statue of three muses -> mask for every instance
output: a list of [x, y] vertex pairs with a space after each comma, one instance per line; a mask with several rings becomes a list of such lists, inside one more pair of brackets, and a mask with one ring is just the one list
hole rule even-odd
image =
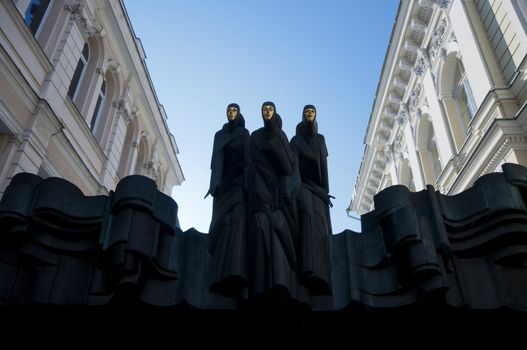
[[331, 295], [329, 240], [331, 229], [329, 212], [330, 200], [328, 180], [327, 159], [328, 154], [324, 137], [318, 133], [316, 109], [312, 104], [303, 107], [302, 120], [296, 127], [296, 135], [289, 141], [282, 129], [282, 120], [273, 102], [264, 102], [261, 109], [264, 126], [249, 134], [239, 107], [236, 103], [229, 104], [226, 111], [228, 120], [215, 135], [211, 163], [211, 178], [209, 192], [213, 197], [213, 212], [209, 232], [209, 252], [211, 256], [211, 292], [238, 298], [244, 289], [251, 296], [261, 295], [274, 288], [284, 288], [292, 298], [307, 291], [312, 295]]

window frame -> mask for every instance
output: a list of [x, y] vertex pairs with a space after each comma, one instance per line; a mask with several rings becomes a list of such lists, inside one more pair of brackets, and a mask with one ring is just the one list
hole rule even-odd
[[[74, 101], [78, 94], [80, 84], [84, 77], [85, 72], [88, 65], [90, 54], [90, 50], [89, 46], [87, 42], [85, 42], [78, 61], [73, 75], [71, 78], [70, 85], [68, 89], [67, 95]], [[81, 71], [79, 75], [78, 79], [74, 80], [80, 67]], [[85, 49], [87, 49], [87, 56], [84, 55]], [[73, 94], [70, 93], [74, 85], [74, 90]], [[82, 64], [82, 67], [79, 66]]]
[[[51, 7], [53, 0], [30, 0], [24, 12], [24, 21], [29, 29], [35, 37], [38, 35], [43, 24]], [[40, 9], [36, 11], [40, 12], [38, 17], [33, 16], [33, 17], [29, 22], [29, 17], [30, 13], [29, 12], [33, 5], [34, 6], [44, 6], [43, 10]], [[40, 1], [40, 4], [35, 5], [33, 2]], [[35, 23], [35, 18], [37, 20]], [[45, 3], [44, 5], [41, 3]]]
[[94, 136], [97, 132], [99, 127], [101, 114], [104, 109], [106, 99], [107, 85], [105, 80], [103, 80], [99, 89], [98, 95], [96, 103], [90, 124], [90, 130]]
[[440, 158], [439, 151], [437, 146], [437, 142], [435, 134], [435, 130], [432, 129], [434, 132], [428, 143], [428, 150], [430, 153], [430, 157], [432, 169], [432, 170], [434, 174], [435, 180], [436, 182], [438, 178], [442, 171], [441, 159]]
[[[456, 82], [452, 92], [452, 96], [455, 102], [458, 114], [465, 136], [467, 135], [472, 121], [476, 113], [476, 106], [468, 78], [463, 66], [462, 62], [458, 60], [456, 64], [456, 74], [459, 73], [460, 77]], [[463, 101], [463, 106], [459, 105], [461, 100]], [[469, 118], [465, 121], [467, 113]]]

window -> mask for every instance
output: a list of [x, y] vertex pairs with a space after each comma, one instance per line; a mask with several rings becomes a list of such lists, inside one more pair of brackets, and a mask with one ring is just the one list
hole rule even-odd
[[104, 105], [106, 90], [106, 81], [103, 80], [99, 93], [96, 104], [91, 121], [90, 129], [93, 135], [94, 133], [95, 135], [96, 128], [98, 125], [99, 115], [100, 115]]
[[118, 173], [119, 179], [129, 174], [132, 174], [131, 164], [133, 160], [134, 151], [136, 146], [133, 141], [136, 136], [137, 132], [137, 120], [133, 120], [128, 124], [125, 138], [122, 146], [120, 163], [118, 169]]
[[430, 153], [430, 158], [432, 163], [432, 167], [435, 179], [437, 180], [438, 177], [441, 172], [441, 164], [437, 147], [436, 143], [435, 134], [430, 140], [428, 144], [428, 149]]
[[24, 17], [25, 22], [30, 29], [34, 36], [35, 35], [43, 19], [47, 9], [49, 6], [51, 0], [30, 0], [29, 4], [25, 12]]
[[68, 91], [68, 96], [73, 100], [75, 96], [79, 83], [84, 72], [85, 67], [86, 67], [89, 56], [89, 48], [87, 43], [85, 43], [83, 49], [72, 78]]
[[415, 186], [413, 174], [408, 158], [403, 158], [401, 161], [400, 165], [399, 174], [400, 179], [399, 182], [400, 184], [405, 186], [410, 190], [415, 192]]
[[456, 103], [457, 108], [461, 122], [462, 128], [466, 136], [468, 129], [469, 125], [472, 119], [475, 114], [475, 104], [472, 93], [463, 65], [461, 61], [458, 61], [457, 64], [454, 79], [454, 81], [456, 84], [453, 91], [453, 96]]
[[142, 137], [139, 143], [138, 148], [138, 154], [137, 154], [135, 170], [134, 174], [144, 175], [144, 168], [146, 164], [148, 151], [148, 146], [145, 137]]

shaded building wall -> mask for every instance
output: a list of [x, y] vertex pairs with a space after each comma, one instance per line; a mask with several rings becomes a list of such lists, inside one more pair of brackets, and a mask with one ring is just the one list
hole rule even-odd
[[87, 195], [104, 194], [113, 189], [121, 178], [130, 174], [141, 174], [153, 179], [161, 191], [170, 194], [173, 186], [181, 184], [184, 179], [177, 157], [178, 150], [174, 139], [167, 126], [166, 115], [150, 81], [140, 40], [135, 36], [122, 1], [76, 1], [55, 0], [50, 2], [6, 1], [0, 4], [1, 23], [0, 52], [2, 63], [0, 78], [3, 87], [0, 96], [0, 195], [11, 179], [18, 172], [28, 172], [41, 175], [62, 177], [74, 183]]

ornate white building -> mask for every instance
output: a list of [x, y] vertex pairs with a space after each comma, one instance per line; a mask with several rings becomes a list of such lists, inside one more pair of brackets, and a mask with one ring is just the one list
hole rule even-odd
[[490, 172], [500, 171], [502, 163], [509, 162], [527, 165], [527, 0], [402, 0], [399, 7], [365, 138], [366, 147], [348, 212], [363, 214], [374, 209], [373, 196], [388, 186], [402, 184], [414, 191], [423, 190], [429, 183], [443, 194], [454, 195], [469, 187], [479, 177]]
[[130, 174], [142, 174], [153, 179], [160, 190], [170, 196], [173, 185], [179, 185], [184, 179], [177, 157], [178, 149], [173, 136], [168, 129], [165, 112], [157, 97], [145, 63], [145, 55], [140, 41], [135, 35], [122, 0], [0, 0], [0, 196], [14, 174], [21, 172], [35, 173], [43, 177], [55, 176], [64, 178], [74, 183], [87, 195], [103, 194], [113, 189], [121, 178]]

